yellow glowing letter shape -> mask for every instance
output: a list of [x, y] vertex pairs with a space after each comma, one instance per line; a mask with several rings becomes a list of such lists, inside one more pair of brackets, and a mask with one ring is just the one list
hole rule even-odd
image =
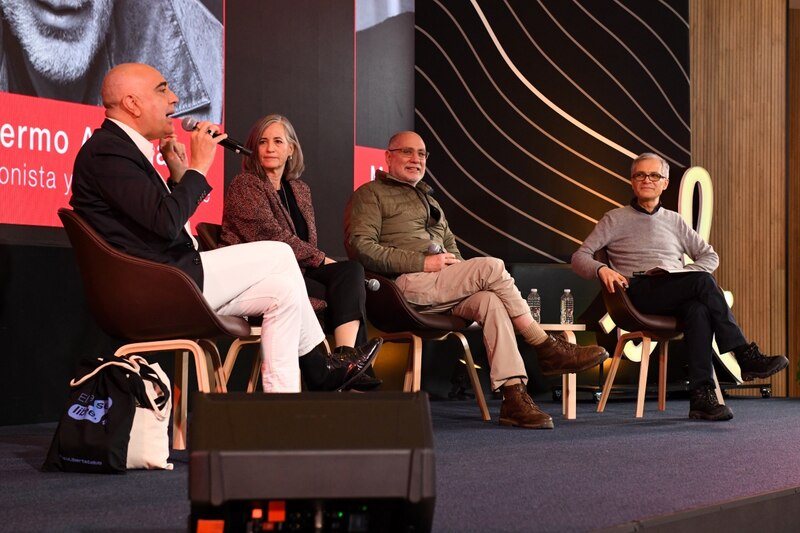
[[[690, 167], [684, 174], [679, 185], [678, 212], [690, 227], [695, 228], [698, 233], [704, 240], [708, 241], [710, 237], [710, 232], [713, 213], [713, 187], [709, 173], [703, 167]], [[693, 210], [695, 186], [699, 192], [700, 199], [697, 224], [693, 221]]]

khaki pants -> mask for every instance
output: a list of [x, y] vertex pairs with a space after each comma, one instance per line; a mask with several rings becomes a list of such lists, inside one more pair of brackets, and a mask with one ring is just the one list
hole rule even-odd
[[481, 257], [448, 266], [441, 271], [404, 274], [397, 278], [396, 283], [406, 299], [423, 312], [451, 312], [457, 316], [480, 323], [483, 329], [483, 338], [491, 370], [490, 374], [493, 391], [499, 389], [508, 379], [517, 377], [527, 382], [527, 375], [517, 344], [516, 336], [511, 318], [531, 312], [501, 259]]

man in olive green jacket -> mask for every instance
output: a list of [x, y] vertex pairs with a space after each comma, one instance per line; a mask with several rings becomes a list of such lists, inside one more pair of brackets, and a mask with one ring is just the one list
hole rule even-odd
[[582, 371], [600, 363], [609, 356], [603, 348], [596, 346], [580, 347], [546, 334], [533, 319], [526, 303], [500, 259], [485, 257], [463, 260], [441, 206], [431, 195], [431, 188], [422, 181], [428, 153], [420, 136], [411, 131], [396, 133], [389, 141], [385, 155], [388, 172], [377, 171], [375, 180], [362, 186], [353, 193], [345, 212], [345, 245], [350, 258], [361, 262], [366, 269], [396, 278], [396, 283], [407, 301], [425, 312], [449, 312], [482, 325], [485, 345], [490, 366], [493, 390], [502, 389], [503, 397], [500, 415], [500, 424], [532, 428], [553, 428], [552, 418], [537, 407], [526, 392], [527, 375], [516, 341], [515, 332], [536, 348], [540, 366], [545, 376]]

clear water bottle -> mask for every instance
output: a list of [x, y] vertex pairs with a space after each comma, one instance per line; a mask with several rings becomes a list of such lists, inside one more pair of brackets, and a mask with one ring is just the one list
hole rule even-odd
[[529, 293], [526, 299], [532, 316], [536, 323], [541, 323], [541, 298], [536, 288], [532, 288]]
[[570, 289], [565, 289], [560, 299], [560, 324], [574, 324], [574, 301]]

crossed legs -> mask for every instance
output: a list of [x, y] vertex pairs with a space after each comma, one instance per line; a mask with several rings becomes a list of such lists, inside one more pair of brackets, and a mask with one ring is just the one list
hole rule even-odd
[[209, 303], [219, 314], [235, 316], [262, 316], [262, 384], [265, 392], [300, 392], [300, 379], [299, 356], [310, 352], [324, 340], [324, 334], [309, 302], [304, 282], [294, 255], [287, 244], [273, 241], [260, 241], [226, 247], [201, 253], [205, 278], [203, 293]]
[[657, 276], [633, 279], [628, 290], [631, 300], [641, 312], [652, 314], [664, 314], [678, 317], [684, 324], [684, 336], [689, 363], [690, 388], [695, 389], [704, 386], [714, 387], [712, 361], [712, 339], [714, 334], [722, 354], [746, 344], [746, 340], [725, 300], [724, 295], [711, 274], [704, 272], [693, 272], [666, 276]]

